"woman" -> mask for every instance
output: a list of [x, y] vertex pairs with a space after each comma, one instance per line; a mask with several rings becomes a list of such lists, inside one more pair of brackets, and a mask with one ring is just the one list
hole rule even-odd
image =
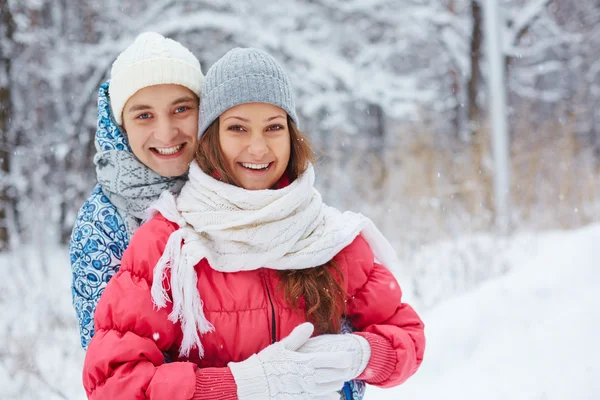
[[139, 226], [146, 209], [166, 189], [177, 193], [182, 186], [190, 163], [194, 156], [197, 137], [199, 97], [204, 78], [198, 59], [179, 43], [153, 32], [147, 32], [139, 35], [132, 44], [118, 56], [112, 67], [110, 81], [100, 87], [98, 99], [98, 125], [95, 139], [96, 151], [95, 161], [98, 183], [78, 214], [72, 233], [70, 244], [70, 258], [73, 279], [72, 288], [73, 304], [79, 321], [81, 344], [85, 350], [94, 334], [93, 319], [96, 305], [108, 282], [120, 267], [121, 259], [133, 233]]
[[[123, 257], [122, 269], [111, 281], [99, 303], [95, 321], [98, 331], [88, 348], [82, 377], [89, 398], [212, 399], [338, 399], [344, 382], [357, 378], [381, 387], [394, 387], [409, 378], [422, 362], [425, 342], [422, 322], [410, 306], [401, 302], [401, 289], [388, 268], [398, 263], [392, 247], [368, 219], [359, 214], [340, 212], [323, 204], [314, 184], [313, 153], [305, 137], [299, 131], [289, 80], [281, 67], [270, 55], [255, 49], [233, 49], [209, 69], [201, 99], [200, 136], [195, 161], [190, 168], [189, 179], [176, 200], [166, 192], [153, 207], [157, 214], [137, 231]], [[358, 331], [340, 335], [340, 318], [347, 317]], [[175, 361], [165, 365], [162, 353], [168, 353]]]

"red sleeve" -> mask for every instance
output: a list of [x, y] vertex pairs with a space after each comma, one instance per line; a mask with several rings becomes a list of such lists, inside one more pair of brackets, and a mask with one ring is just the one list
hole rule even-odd
[[424, 324], [412, 307], [401, 300], [402, 294], [400, 286], [391, 271], [385, 267], [374, 262], [373, 254], [365, 239], [360, 236], [347, 248], [339, 254], [345, 258], [347, 268], [348, 302], [347, 314], [358, 334], [366, 338], [371, 346], [372, 354], [368, 366], [359, 378], [379, 387], [393, 387], [402, 383], [415, 373], [422, 361], [425, 347]]
[[168, 316], [171, 310], [171, 302], [165, 308], [157, 310], [151, 298], [152, 272], [156, 263], [160, 257], [170, 234], [176, 227], [159, 216], [146, 223], [136, 232], [124, 254], [120, 271], [109, 282], [99, 302], [95, 315], [96, 333], [89, 345], [84, 364], [83, 383], [89, 399], [171, 399], [178, 400], [201, 399], [237, 399], [237, 389], [229, 368], [214, 368], [198, 369], [195, 363], [187, 362], [164, 363], [163, 351], [169, 351], [181, 338], [180, 326], [169, 321]]

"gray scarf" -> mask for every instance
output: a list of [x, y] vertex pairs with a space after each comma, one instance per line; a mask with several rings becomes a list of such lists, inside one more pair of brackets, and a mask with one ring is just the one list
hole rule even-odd
[[98, 182], [102, 185], [103, 192], [117, 209], [123, 219], [130, 238], [140, 225], [145, 216], [146, 209], [153, 201], [157, 200], [162, 192], [167, 190], [174, 193], [178, 193], [187, 179], [187, 175], [176, 177], [164, 177], [158, 174], [139, 161], [133, 153], [121, 150], [109, 150], [96, 153], [94, 160]]

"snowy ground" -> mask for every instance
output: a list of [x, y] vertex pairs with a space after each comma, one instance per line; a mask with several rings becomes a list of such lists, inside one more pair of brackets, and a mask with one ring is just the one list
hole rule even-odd
[[[600, 286], [600, 224], [576, 231], [544, 233], [536, 236], [526, 235], [515, 237], [498, 255], [498, 246], [479, 246], [477, 257], [485, 264], [492, 263], [499, 258], [503, 267], [511, 271], [502, 277], [490, 279], [461, 294], [439, 300], [435, 306], [421, 313], [426, 323], [428, 343], [424, 364], [417, 374], [401, 387], [383, 390], [369, 387], [367, 399], [455, 400], [583, 400], [600, 399], [600, 343], [600, 314], [597, 290]], [[27, 248], [18, 253], [0, 256], [1, 276], [0, 285], [0, 399], [84, 399], [80, 376], [83, 354], [79, 346], [74, 314], [70, 304], [70, 273], [66, 251], [62, 249], [42, 253], [39, 249]], [[432, 246], [421, 251], [432, 252], [430, 260], [439, 260], [440, 246]], [[481, 265], [482, 270], [490, 271], [489, 265]]]
[[514, 252], [509, 261], [513, 270], [503, 277], [491, 280], [468, 293], [444, 301], [422, 315], [425, 321], [428, 344], [424, 363], [416, 375], [400, 387], [388, 390], [368, 389], [373, 399], [455, 400], [585, 400], [600, 399], [600, 314], [598, 289], [600, 285], [600, 224], [576, 231], [541, 234], [534, 240], [527, 238], [521, 253]]

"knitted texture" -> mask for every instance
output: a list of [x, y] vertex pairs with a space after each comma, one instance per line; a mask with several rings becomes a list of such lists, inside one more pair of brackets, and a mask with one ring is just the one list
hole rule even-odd
[[367, 332], [357, 332], [356, 335], [365, 338], [369, 343], [371, 350], [371, 356], [365, 369], [358, 378], [359, 379], [364, 380], [371, 384], [377, 384], [382, 382], [389, 378], [398, 364], [398, 360], [394, 348], [389, 340], [379, 335]]
[[234, 379], [229, 369], [223, 372], [223, 368], [204, 368], [196, 370], [196, 386], [194, 394], [191, 400], [238, 400], [237, 393], [237, 387]]
[[[221, 182], [204, 173], [195, 162], [191, 164], [188, 180], [176, 201], [171, 194], [163, 194], [151, 209], [162, 214], [165, 218], [178, 224], [180, 228], [171, 234], [162, 255], [155, 268], [151, 295], [158, 308], [166, 307], [169, 300], [166, 285], [171, 287], [173, 309], [169, 319], [181, 322], [183, 334], [179, 355], [186, 356], [194, 345], [198, 348], [199, 354], [203, 358], [203, 350], [198, 333], [203, 334], [213, 331], [213, 327], [204, 315], [201, 298], [197, 288], [196, 264], [205, 258], [214, 270], [227, 273], [254, 270], [264, 267], [275, 270], [305, 269], [325, 264], [361, 234], [369, 244], [376, 258], [393, 270], [399, 266], [395, 250], [370, 219], [360, 214], [349, 212], [341, 212], [324, 204], [320, 194], [314, 187], [315, 173], [312, 165], [299, 177], [287, 187], [277, 190], [248, 190]], [[170, 286], [165, 279], [169, 268], [171, 273]]]
[[264, 51], [252, 48], [235, 48], [227, 53], [208, 70], [200, 104], [199, 131], [200, 135], [225, 111], [237, 105], [255, 102], [267, 103], [283, 108], [298, 127], [298, 119], [296, 113], [291, 84], [286, 73], [273, 57]]
[[[366, 388], [366, 382], [356, 379], [346, 382], [344, 389], [342, 393], [341, 400], [359, 400], [363, 399], [365, 394]], [[342, 321], [341, 332], [342, 334], [346, 333], [346, 334], [355, 332], [355, 328], [353, 326], [347, 318], [343, 318]]]
[[337, 391], [341, 389], [344, 384], [344, 370], [351, 364], [351, 358], [349, 354], [344, 352], [315, 352], [308, 354], [303, 354], [295, 351], [309, 339], [313, 331], [313, 326], [309, 323], [304, 323], [295, 328], [286, 338], [269, 346], [258, 353], [241, 362], [232, 362], [228, 364], [237, 385], [238, 400], [269, 399], [313, 399], [328, 400], [339, 399], [340, 395]]
[[146, 32], [139, 35], [130, 46], [121, 53], [114, 62], [111, 69], [110, 94], [113, 113], [118, 125], [122, 125], [122, 112], [127, 100], [139, 90], [146, 87], [162, 84], [176, 84], [184, 86], [200, 97], [204, 79], [198, 59], [186, 48], [179, 43], [154, 32]]
[[163, 191], [168, 190], [178, 193], [185, 180], [185, 176], [177, 177], [164, 177], [158, 174], [139, 161], [131, 151], [126, 138], [118, 127], [112, 122], [110, 108], [111, 99], [107, 98], [106, 83], [99, 89], [98, 106], [98, 124], [95, 145], [97, 150], [94, 160], [98, 182], [101, 186], [103, 193], [118, 210], [124, 222], [130, 237], [139, 226], [149, 205], [158, 198]]
[[299, 352], [308, 354], [326, 352], [344, 352], [350, 354], [352, 362], [346, 370], [344, 379], [351, 380], [360, 375], [365, 369], [371, 357], [371, 349], [369, 343], [364, 337], [352, 334], [325, 334], [310, 339], [303, 345], [299, 348]]

